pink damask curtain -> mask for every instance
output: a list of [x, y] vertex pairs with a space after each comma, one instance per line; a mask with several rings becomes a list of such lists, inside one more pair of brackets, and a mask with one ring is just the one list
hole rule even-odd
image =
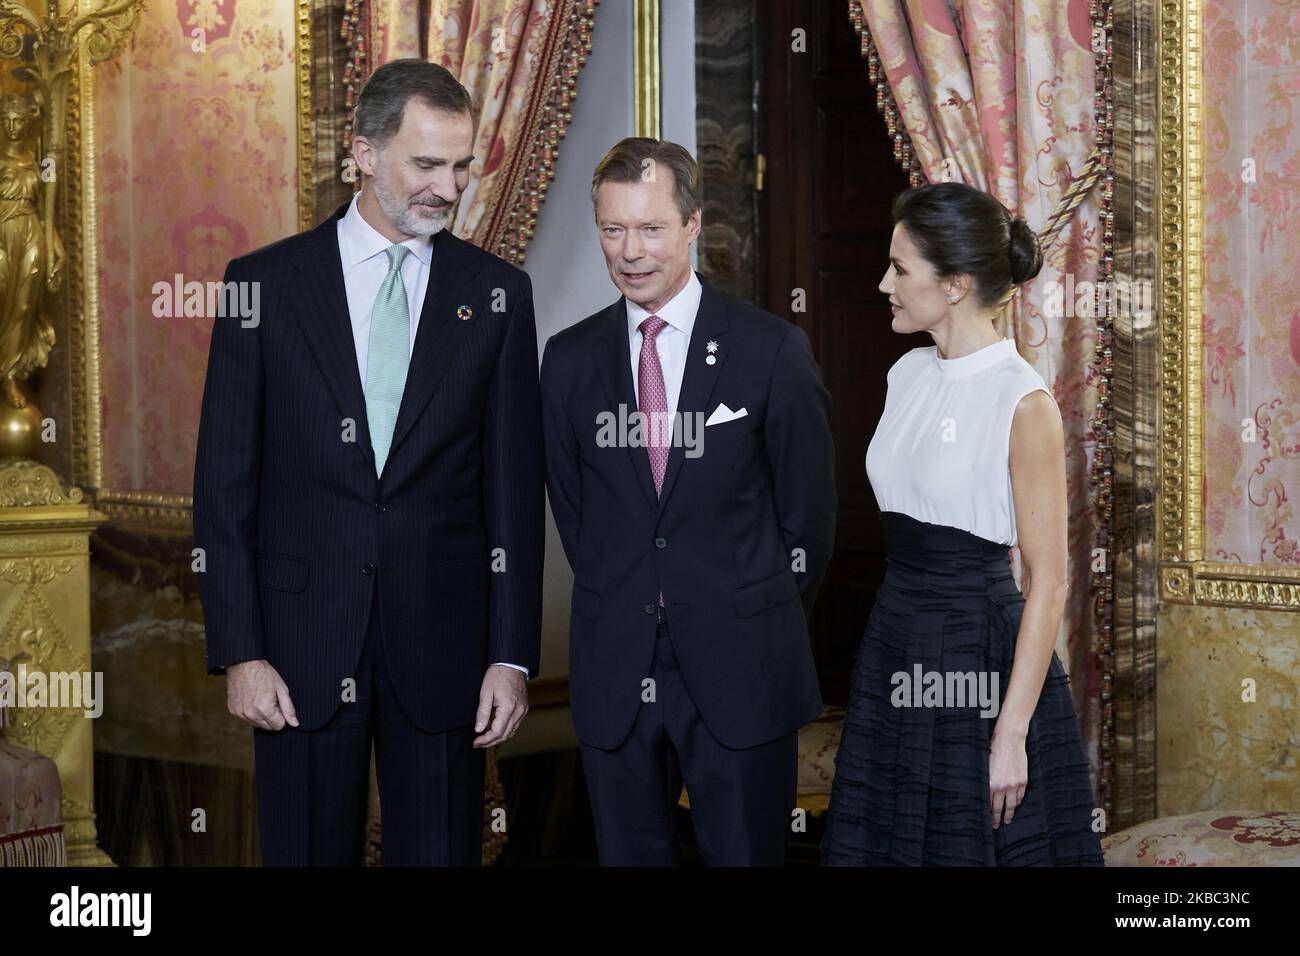
[[590, 50], [596, 0], [376, 0], [372, 6], [374, 67], [396, 57], [421, 55], [420, 27], [427, 22], [423, 56], [448, 68], [471, 93], [478, 119], [470, 184], [460, 202], [453, 227], [455, 234], [520, 265], [554, 168], [576, 90], [577, 76]]
[[[897, 129], [898, 154], [912, 172], [913, 183], [960, 180], [990, 193], [1041, 234], [1095, 150], [1094, 103], [1095, 62], [1089, 0], [1044, 0], [1032, 4], [1009, 0], [853, 0], [849, 13], [863, 36], [864, 56], [874, 48], [888, 85], [878, 90]], [[1056, 240], [1046, 248], [1043, 273], [1014, 297], [1005, 318], [1020, 350], [1053, 390], [1065, 427], [1070, 507], [1070, 599], [1056, 646], [1071, 675], [1086, 748], [1094, 768], [1098, 767], [1100, 675], [1093, 652], [1096, 629], [1089, 576], [1098, 524], [1089, 482], [1096, 442], [1092, 419], [1098, 404], [1095, 320], [1043, 308], [1043, 290], [1051, 283], [1097, 281], [1103, 239], [1098, 205], [1089, 197], [1077, 206]]]

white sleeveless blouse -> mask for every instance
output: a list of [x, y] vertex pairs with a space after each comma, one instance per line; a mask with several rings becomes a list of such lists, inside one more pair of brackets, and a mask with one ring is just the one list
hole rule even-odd
[[880, 511], [900, 512], [922, 522], [953, 527], [1010, 547], [1018, 543], [1008, 457], [1012, 419], [1020, 399], [1037, 389], [1052, 393], [1036, 370], [1018, 354], [1014, 339], [1005, 339], [964, 356], [946, 360], [938, 357], [936, 346], [914, 348], [890, 367], [885, 409], [867, 450], [866, 468]]

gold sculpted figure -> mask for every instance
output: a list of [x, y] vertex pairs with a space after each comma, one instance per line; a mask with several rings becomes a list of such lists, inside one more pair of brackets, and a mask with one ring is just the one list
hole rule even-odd
[[43, 293], [56, 291], [60, 285], [66, 253], [50, 216], [42, 216], [40, 201], [42, 182], [40, 170], [28, 142], [28, 130], [40, 112], [34, 101], [11, 93], [0, 97], [0, 199], [0, 378], [5, 398], [12, 408], [24, 408], [28, 402], [17, 382], [46, 364], [49, 352], [55, 341], [55, 329], [42, 305]]

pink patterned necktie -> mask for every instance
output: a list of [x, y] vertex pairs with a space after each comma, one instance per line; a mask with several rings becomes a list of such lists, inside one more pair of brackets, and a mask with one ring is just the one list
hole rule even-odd
[[668, 324], [657, 316], [650, 316], [641, 322], [638, 327], [643, 336], [639, 359], [639, 408], [646, 420], [647, 451], [657, 495], [661, 493], [669, 452], [667, 429], [664, 425], [667, 413], [666, 393], [662, 369], [657, 352], [655, 341], [659, 332]]
[[[657, 496], [661, 493], [669, 452], [667, 429], [664, 424], [667, 413], [666, 393], [662, 369], [657, 352], [655, 341], [658, 334], [668, 323], [653, 314], [641, 322], [638, 327], [643, 336], [638, 365], [638, 400], [639, 408], [646, 420], [645, 431], [649, 461]], [[661, 591], [658, 602], [660, 606], [665, 606]]]

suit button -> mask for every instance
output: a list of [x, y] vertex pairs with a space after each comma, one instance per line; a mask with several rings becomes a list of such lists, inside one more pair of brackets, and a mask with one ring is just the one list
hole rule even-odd
[[657, 549], [665, 549], [667, 546], [667, 542], [665, 538], [661, 537], [656, 537], [654, 543]]
[[647, 615], [652, 615], [655, 613], [655, 609], [654, 605], [650, 604], [644, 605], [644, 610]]
[[374, 573], [375, 569], [374, 565], [370, 563], [364, 563], [361, 568], [362, 573], [366, 575], [370, 575]]

